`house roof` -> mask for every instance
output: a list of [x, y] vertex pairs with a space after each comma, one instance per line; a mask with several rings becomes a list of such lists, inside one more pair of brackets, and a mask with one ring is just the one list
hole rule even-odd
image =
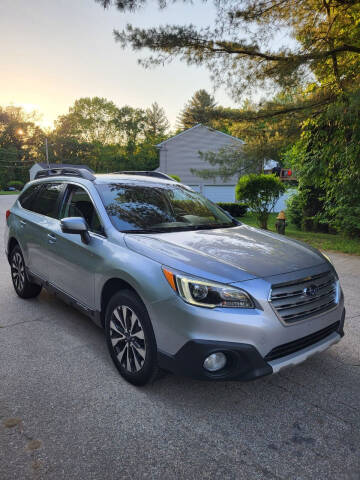
[[[50, 169], [57, 168], [80, 168], [85, 169], [91, 172], [92, 173], [94, 173], [92, 169], [86, 165], [82, 164], [81, 165], [77, 165], [66, 163], [68, 164], [53, 163], [49, 163]], [[37, 163], [33, 165], [39, 165], [41, 168], [46, 169], [48, 168], [48, 163], [38, 162]]]
[[212, 132], [223, 135], [236, 141], [242, 144], [246, 143], [242, 140], [236, 137], [232, 136], [220, 131], [204, 125], [200, 123], [172, 137], [156, 145], [157, 148], [160, 148], [167, 143], [172, 141], [174, 139], [182, 135], [186, 135], [189, 132], [200, 127], [205, 128]]

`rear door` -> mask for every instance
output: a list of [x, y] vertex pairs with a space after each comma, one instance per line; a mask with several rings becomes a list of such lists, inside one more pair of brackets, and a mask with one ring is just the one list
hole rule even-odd
[[25, 258], [25, 262], [31, 273], [35, 274], [45, 280], [49, 279], [49, 244], [51, 244], [53, 237], [53, 232], [59, 223], [58, 217], [58, 213], [60, 198], [64, 188], [64, 184], [60, 182], [46, 182], [31, 186], [20, 196], [19, 201], [22, 208], [19, 214], [20, 242]]
[[84, 307], [93, 308], [95, 303], [94, 293], [95, 273], [101, 271], [101, 266], [103, 262], [101, 254], [104, 250], [104, 243], [106, 239], [99, 215], [88, 191], [80, 185], [68, 184], [60, 213], [60, 218], [71, 217], [83, 217], [87, 223], [91, 240], [89, 244], [82, 243], [80, 235], [63, 233], [59, 225], [54, 233], [56, 240], [52, 246], [50, 254], [51, 271], [49, 280], [55, 287], [69, 295]]

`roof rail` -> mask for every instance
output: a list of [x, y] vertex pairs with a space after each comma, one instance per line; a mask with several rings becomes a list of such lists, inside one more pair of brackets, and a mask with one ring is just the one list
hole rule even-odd
[[115, 174], [135, 175], [152, 177], [165, 179], [168, 180], [175, 182], [173, 178], [166, 174], [161, 172], [153, 171], [119, 171], [115, 172], [111, 172]]
[[72, 168], [60, 168], [44, 169], [37, 172], [35, 176], [35, 179], [50, 177], [57, 176], [63, 176], [80, 177], [92, 181], [94, 181], [96, 178], [92, 173], [85, 169], [79, 168]]

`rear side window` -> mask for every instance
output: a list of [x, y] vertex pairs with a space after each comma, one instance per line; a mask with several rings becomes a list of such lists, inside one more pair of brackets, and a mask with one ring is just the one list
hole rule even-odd
[[37, 213], [53, 218], [58, 218], [58, 200], [64, 184], [58, 183], [45, 183], [47, 184], [42, 184], [42, 188], [32, 203], [30, 208], [33, 212]]
[[32, 204], [38, 193], [41, 189], [43, 185], [41, 184], [35, 184], [26, 189], [20, 196], [18, 200], [21, 206], [26, 209], [31, 210], [31, 208]]

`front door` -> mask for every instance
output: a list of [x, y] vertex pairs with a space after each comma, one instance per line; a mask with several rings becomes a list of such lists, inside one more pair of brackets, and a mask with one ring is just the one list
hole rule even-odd
[[94, 288], [96, 271], [101, 270], [102, 258], [100, 254], [104, 250], [103, 245], [105, 239], [99, 217], [88, 192], [81, 186], [68, 184], [60, 214], [60, 218], [71, 217], [83, 217], [87, 222], [91, 239], [90, 243], [86, 244], [82, 242], [80, 235], [63, 233], [59, 223], [54, 233], [55, 239], [51, 253], [51, 264], [49, 277], [50, 281], [54, 286], [67, 294], [83, 306], [93, 310], [95, 303], [95, 295]]

